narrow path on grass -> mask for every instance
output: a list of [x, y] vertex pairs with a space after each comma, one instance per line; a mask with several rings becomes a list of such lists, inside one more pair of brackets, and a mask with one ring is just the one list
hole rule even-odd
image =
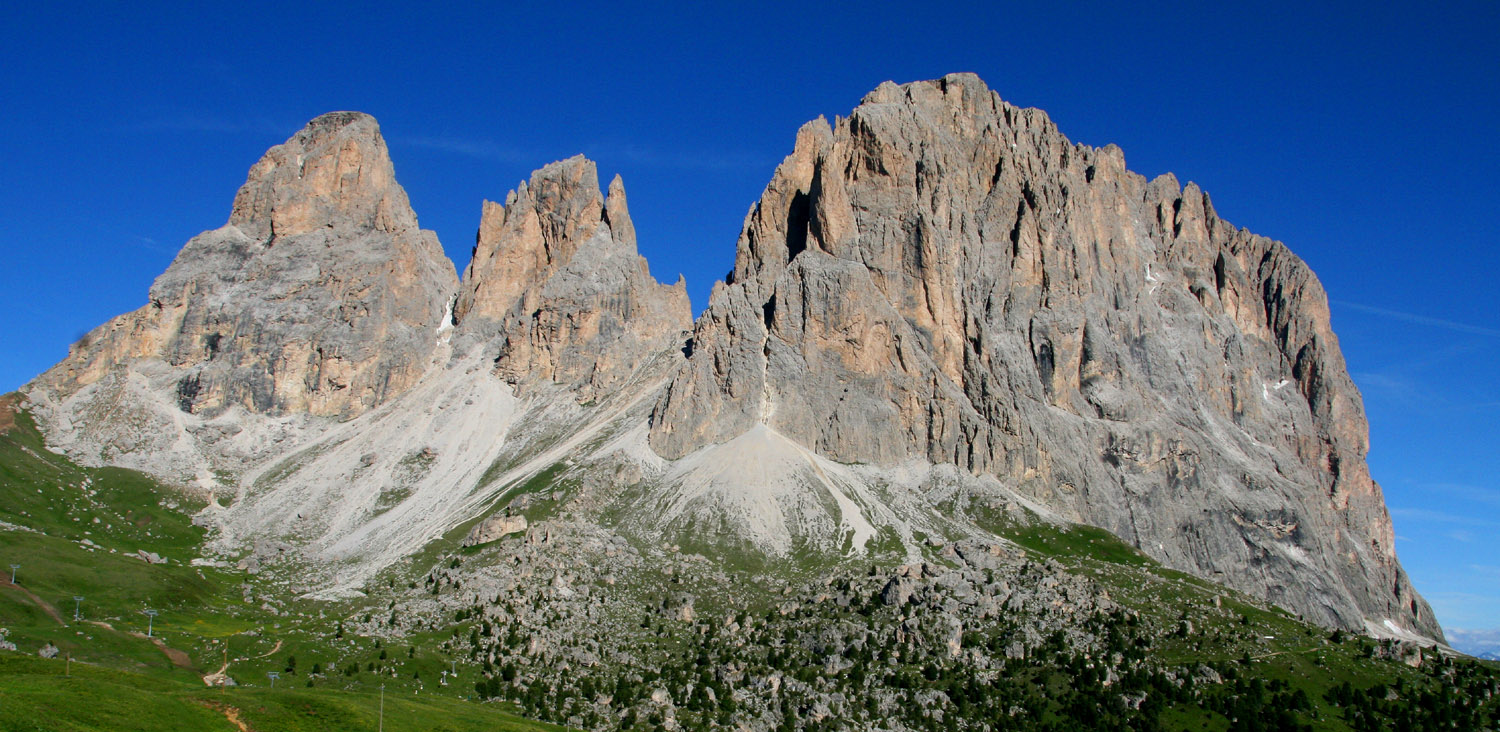
[[251, 728], [240, 718], [240, 710], [234, 707], [226, 706], [223, 711], [228, 721], [235, 725], [240, 732], [252, 732]]
[[[224, 684], [228, 678], [227, 671], [231, 664], [226, 655], [226, 659], [218, 670], [201, 678], [207, 686], [215, 686]], [[273, 655], [282, 648], [283, 642], [279, 639], [272, 649], [266, 653], [249, 658], [264, 658]]]
[[189, 655], [185, 652], [168, 646], [160, 639], [153, 636], [149, 637], [136, 631], [131, 631], [127, 634], [135, 637], [145, 639], [151, 642], [168, 657], [175, 666], [186, 669], [194, 669]]
[[1318, 645], [1304, 649], [1296, 650], [1286, 650], [1274, 652], [1258, 656], [1253, 656], [1251, 660], [1261, 660], [1279, 655], [1308, 653], [1319, 649]]
[[212, 701], [199, 701], [205, 706], [222, 713], [225, 717], [235, 728], [241, 732], [253, 732], [253, 728], [243, 721], [240, 716], [241, 712], [238, 708], [218, 702]]
[[270, 651], [252, 658], [263, 658], [268, 657], [278, 652], [282, 647], [282, 641], [278, 640]]
[[41, 609], [63, 627], [67, 627], [67, 624], [55, 607], [41, 599], [27, 588], [18, 584], [11, 583], [8, 578], [0, 577], [0, 586], [8, 587], [25, 595], [30, 601]]

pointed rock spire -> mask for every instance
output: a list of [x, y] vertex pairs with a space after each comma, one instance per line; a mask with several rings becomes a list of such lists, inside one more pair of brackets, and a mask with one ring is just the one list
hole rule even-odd
[[328, 225], [394, 233], [418, 227], [403, 189], [396, 183], [392, 164], [375, 118], [359, 112], [334, 112], [319, 116], [287, 141], [271, 149], [251, 168], [247, 180], [236, 195], [229, 223], [255, 240], [304, 234]]
[[473, 257], [465, 273], [455, 311], [462, 335], [498, 344], [497, 372], [514, 384], [544, 379], [578, 388], [581, 402], [627, 378], [651, 356], [673, 347], [691, 326], [691, 312], [683, 281], [671, 286], [659, 284], [650, 275], [645, 259], [637, 253], [634, 227], [628, 211], [623, 183], [618, 176], [611, 182], [607, 198], [600, 193], [596, 165], [581, 155], [543, 167], [507, 196], [505, 206], [485, 202]]
[[426, 369], [438, 329], [457, 284], [454, 270], [433, 233], [419, 229], [374, 118], [358, 112], [335, 112], [318, 117], [284, 143], [269, 150], [253, 167], [236, 196], [228, 225], [192, 238], [151, 288], [149, 305], [100, 327], [75, 347], [69, 357], [33, 383], [63, 398], [102, 378], [114, 368], [143, 358], [165, 362], [165, 388], [183, 411], [214, 413], [235, 405], [260, 413], [303, 413], [350, 418], [404, 392]]

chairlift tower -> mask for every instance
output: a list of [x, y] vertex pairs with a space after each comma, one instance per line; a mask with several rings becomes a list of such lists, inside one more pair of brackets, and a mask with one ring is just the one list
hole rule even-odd
[[148, 617], [148, 632], [147, 637], [149, 638], [153, 637], [153, 626], [154, 618], [160, 613], [154, 609], [147, 609], [142, 612]]
[[76, 595], [72, 597], [75, 601], [75, 608], [74, 619], [76, 623], [80, 620], [80, 610], [81, 602], [84, 598], [84, 596]]

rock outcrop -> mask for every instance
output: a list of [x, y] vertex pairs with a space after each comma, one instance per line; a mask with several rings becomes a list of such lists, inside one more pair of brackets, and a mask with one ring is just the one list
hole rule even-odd
[[[193, 238], [152, 288], [148, 305], [99, 327], [24, 392], [50, 443], [88, 464], [122, 464], [230, 497], [199, 517], [216, 528], [214, 550], [229, 555], [275, 540], [305, 560], [309, 588], [335, 596], [488, 510], [527, 483], [565, 478], [578, 491], [554, 493], [570, 519], [656, 544], [760, 550], [768, 555], [894, 556], [923, 560], [922, 536], [997, 541], [956, 498], [976, 497], [1008, 519], [1055, 515], [1104, 527], [1170, 566], [1224, 582], [1325, 623], [1389, 635], [1442, 634], [1399, 566], [1380, 490], [1368, 474], [1366, 417], [1330, 327], [1325, 293], [1309, 269], [1281, 244], [1224, 223], [1198, 187], [1129, 173], [1120, 150], [1071, 144], [1040, 111], [1009, 107], [972, 75], [879, 87], [846, 119], [808, 123], [744, 223], [733, 270], [694, 324], [683, 282], [658, 284], [640, 255], [620, 179], [601, 192], [594, 164], [579, 156], [541, 168], [499, 204], [485, 202], [472, 259], [460, 284], [433, 234], [419, 229], [373, 118], [352, 112], [324, 115], [254, 165], [225, 226]], [[526, 518], [498, 516], [477, 526], [472, 542], [525, 529]], [[546, 540], [554, 524], [535, 517], [527, 542]], [[887, 601], [912, 597], [898, 581]]]
[[579, 402], [587, 402], [619, 386], [647, 360], [680, 343], [693, 323], [684, 280], [670, 286], [657, 283], [637, 250], [635, 232], [628, 211], [623, 184], [618, 176], [610, 184], [607, 197], [601, 195], [595, 163], [579, 156], [545, 166], [506, 197], [504, 206], [485, 201], [472, 260], [467, 268], [454, 312], [461, 336], [498, 343], [497, 373], [514, 385], [542, 379], [575, 388]]
[[212, 415], [235, 405], [260, 414], [302, 413], [348, 419], [400, 395], [425, 372], [458, 282], [433, 232], [421, 230], [403, 189], [396, 183], [388, 151], [373, 117], [355, 112], [335, 112], [318, 117], [286, 142], [269, 150], [253, 167], [236, 197], [228, 224], [193, 238], [152, 286], [147, 306], [102, 325], [76, 344], [66, 359], [27, 388], [35, 396], [62, 400], [140, 359], [164, 362], [182, 411]]
[[525, 516], [504, 514], [502, 513], [491, 516], [473, 527], [467, 535], [463, 542], [463, 547], [476, 546], [495, 541], [512, 534], [524, 533], [529, 525]]
[[1366, 469], [1367, 428], [1361, 402], [1329, 326], [1326, 296], [1309, 268], [1281, 244], [1234, 227], [1218, 217], [1204, 192], [1166, 175], [1151, 182], [1127, 170], [1119, 148], [1074, 145], [1041, 112], [1008, 106], [972, 74], [877, 88], [846, 120], [810, 122], [745, 221], [732, 274], [716, 288], [692, 335], [689, 358], [655, 409], [649, 444], [664, 457], [676, 459], [763, 425], [835, 461], [890, 466], [917, 459], [990, 475], [1074, 519], [1103, 526], [1171, 566], [1221, 580], [1328, 624], [1364, 629], [1367, 622], [1387, 622], [1440, 638], [1436, 620], [1399, 568], [1381, 492]]

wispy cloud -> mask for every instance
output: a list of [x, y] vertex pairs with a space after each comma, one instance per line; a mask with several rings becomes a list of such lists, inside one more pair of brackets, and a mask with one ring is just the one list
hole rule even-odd
[[175, 255], [177, 251], [162, 245], [156, 240], [146, 236], [137, 235], [130, 238], [140, 247], [157, 254]]
[[1470, 412], [1496, 406], [1493, 394], [1475, 392], [1489, 390], [1490, 384], [1465, 384], [1462, 392], [1455, 392], [1452, 372], [1456, 361], [1471, 362], [1476, 359], [1489, 358], [1494, 349], [1492, 344], [1465, 338], [1463, 341], [1430, 348], [1411, 349], [1411, 356], [1372, 369], [1353, 371], [1350, 375], [1365, 393], [1379, 395], [1409, 409], [1427, 413], [1452, 410]]
[[1487, 504], [1493, 506], [1500, 506], [1500, 490], [1466, 484], [1446, 482], [1417, 482], [1416, 487], [1422, 490], [1441, 493], [1467, 501]]
[[1463, 515], [1452, 514], [1428, 509], [1414, 508], [1393, 508], [1390, 512], [1392, 516], [1412, 521], [1421, 521], [1450, 524], [1464, 526], [1500, 528], [1500, 521]]
[[392, 141], [397, 144], [404, 144], [479, 159], [514, 164], [537, 164], [540, 157], [538, 153], [511, 146], [498, 144], [491, 140], [445, 136], [413, 136], [396, 138]]
[[1342, 300], [1332, 300], [1331, 302], [1344, 308], [1406, 322], [1488, 337], [1500, 338], [1500, 329], [1474, 325], [1402, 311], [1365, 305]]
[[739, 151], [707, 150], [677, 150], [667, 151], [631, 145], [618, 146], [596, 146], [588, 149], [587, 153], [591, 156], [614, 159], [642, 166], [690, 170], [770, 170], [778, 160], [762, 154]]
[[189, 114], [155, 118], [132, 125], [128, 129], [137, 132], [179, 132], [242, 135], [251, 134], [259, 136], [266, 135], [285, 137], [300, 128], [306, 121], [296, 122], [280, 121], [262, 117], [237, 119]]
[[1475, 655], [1482, 653], [1493, 653], [1500, 652], [1500, 628], [1480, 629], [1448, 628], [1444, 627], [1444, 634], [1451, 645], [1461, 651]]
[[[761, 154], [738, 151], [704, 150], [674, 150], [668, 151], [632, 145], [591, 145], [580, 150], [590, 158], [645, 167], [707, 171], [742, 170], [769, 170], [778, 161]], [[497, 143], [491, 139], [445, 136], [417, 136], [394, 138], [391, 142], [485, 160], [507, 163], [540, 166], [556, 154]]]

